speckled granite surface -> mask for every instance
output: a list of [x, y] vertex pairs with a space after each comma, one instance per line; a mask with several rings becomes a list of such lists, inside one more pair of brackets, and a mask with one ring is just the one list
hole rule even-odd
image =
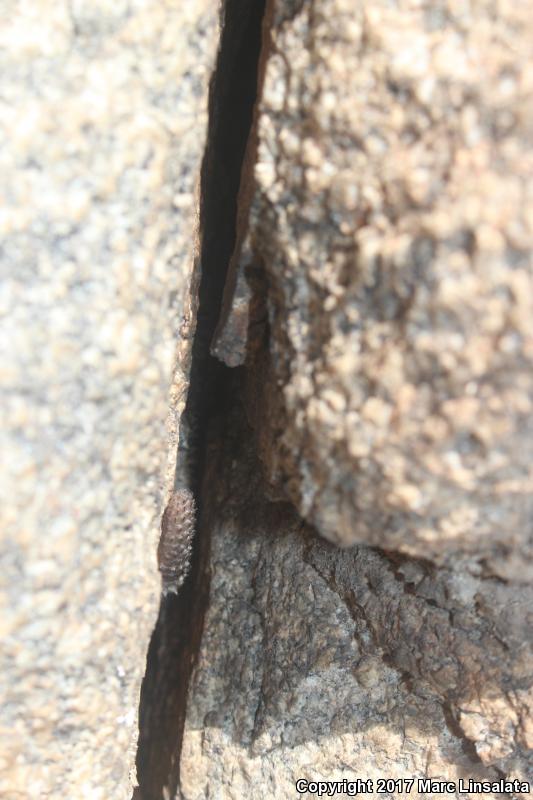
[[[246, 404], [269, 480], [285, 493], [316, 532], [271, 499], [272, 487], [262, 488], [260, 468], [242, 450], [242, 427], [228, 443], [227, 422], [220, 437], [227, 449], [209, 484], [213, 495], [210, 596], [201, 649], [191, 683], [182, 752], [182, 797], [187, 800], [296, 797], [295, 781], [424, 777], [532, 780], [533, 771], [533, 540], [533, 416], [533, 291], [532, 28], [530, 2], [438, 0], [274, 0], [271, 43], [258, 113], [258, 154], [251, 222], [239, 267], [259, 286], [250, 304], [248, 341], [242, 346], [243, 294], [238, 283], [221, 353], [228, 364], [245, 361]], [[415, 785], [412, 790], [385, 791], [381, 797], [437, 797]], [[446, 791], [444, 797], [480, 798], [468, 790]], [[244, 417], [236, 397], [235, 419]], [[483, 796], [500, 797], [499, 786]]]
[[259, 147], [250, 238], [255, 259], [268, 273], [272, 374], [265, 391], [275, 396], [259, 414], [262, 454], [273, 478], [286, 483], [291, 499], [324, 536], [345, 546], [358, 541], [455, 566], [462, 557], [505, 580], [532, 581], [533, 446], [533, 169], [532, 148], [533, 90], [531, 9], [528, 2], [461, 2], [321, 0], [311, 6], [274, 2], [273, 42], [259, 115]]
[[198, 176], [205, 135], [208, 84], [217, 42], [217, 5], [210, 2], [54, 2], [3, 2], [0, 14], [0, 319], [2, 407], [0, 626], [3, 645], [1, 658], [0, 793], [4, 798], [125, 798], [131, 796], [130, 772], [134, 764], [139, 686], [161, 586], [154, 563], [158, 520], [172, 464], [167, 463], [167, 409], [176, 333], [186, 298]]

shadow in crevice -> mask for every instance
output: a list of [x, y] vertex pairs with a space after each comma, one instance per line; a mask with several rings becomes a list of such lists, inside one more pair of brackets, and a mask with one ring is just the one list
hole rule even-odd
[[148, 650], [146, 671], [141, 689], [137, 762], [138, 786], [135, 797], [144, 800], [179, 796], [179, 763], [189, 681], [200, 643], [209, 587], [208, 569], [210, 516], [215, 511], [209, 501], [209, 485], [214, 478], [209, 469], [208, 449], [210, 424], [223, 414], [231, 370], [210, 355], [210, 346], [220, 314], [229, 261], [235, 246], [240, 187], [242, 182], [243, 163], [254, 115], [263, 32], [264, 0], [225, 0], [221, 12], [221, 35], [218, 56], [209, 91], [209, 124], [201, 177], [199, 256], [194, 266], [193, 290], [198, 296], [196, 327], [192, 347], [189, 391], [181, 426], [189, 431], [188, 451], [193, 467], [187, 477], [197, 503], [197, 527], [189, 574], [178, 596], [170, 594], [162, 598], [158, 619]]

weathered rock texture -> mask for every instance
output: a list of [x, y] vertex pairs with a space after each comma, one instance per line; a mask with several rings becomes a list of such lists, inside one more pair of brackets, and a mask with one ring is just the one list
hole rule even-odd
[[[170, 378], [180, 317], [187, 306], [197, 208], [196, 190], [205, 140], [208, 86], [218, 38], [218, 9], [213, 3], [73, 2], [3, 3], [0, 25], [0, 175], [2, 419], [0, 611], [2, 640], [0, 795], [4, 798], [130, 798], [129, 770], [134, 770], [139, 690], [159, 598], [160, 580], [155, 568], [160, 511], [173, 469], [167, 463], [165, 428]], [[177, 414], [184, 395], [177, 382], [173, 401]]]
[[[255, 126], [244, 154], [254, 98], [262, 3], [227, 0], [207, 132], [207, 86], [218, 36], [218, 8], [212, 3], [73, 3], [7, 4], [0, 30], [2, 299], [0, 320], [5, 394], [2, 493], [2, 733], [1, 797], [126, 798], [130, 795], [140, 681], [160, 587], [155, 567], [158, 518], [174, 476], [179, 421], [184, 410], [190, 431], [180, 430], [180, 459], [196, 441], [198, 529], [182, 594], [165, 597], [150, 645], [143, 692], [136, 798], [292, 798], [297, 778], [532, 778], [532, 372], [532, 32], [528, 2], [390, 0], [272, 0], [267, 9]], [[167, 392], [176, 338], [180, 344], [170, 403], [171, 458], [164, 451]], [[201, 193], [195, 192], [204, 146]], [[243, 157], [240, 203], [235, 200]]]
[[[234, 415], [214, 431], [205, 488], [211, 543], [211, 587], [202, 645], [190, 689], [181, 760], [181, 796], [186, 799], [296, 796], [296, 778], [318, 779], [440, 776], [447, 779], [533, 777], [532, 543], [533, 342], [531, 94], [533, 74], [528, 64], [533, 40], [527, 3], [385, 2], [330, 0], [302, 3], [274, 1], [271, 7], [271, 40], [257, 121], [258, 150], [247, 240], [230, 285], [236, 288], [233, 307], [226, 309], [212, 350], [230, 367], [245, 362], [234, 387]], [[314, 534], [310, 524], [326, 539], [352, 547], [343, 551]], [[242, 419], [246, 413], [253, 429], [249, 440]]]
[[[520, 592], [500, 582], [432, 566], [429, 562], [391, 555], [360, 545], [345, 552], [322, 540], [283, 503], [270, 503], [243, 424], [234, 424], [232, 432], [224, 427], [225, 453], [212, 453], [207, 481], [212, 492], [211, 541], [211, 591], [200, 655], [191, 686], [181, 762], [181, 795], [186, 800], [205, 798], [296, 797], [295, 780], [373, 779], [384, 778], [432, 777], [450, 780], [497, 780], [500, 776], [531, 777], [531, 653], [524, 641], [524, 614], [533, 601], [531, 588]], [[393, 797], [419, 797], [416, 789]], [[235, 418], [242, 417], [242, 408], [236, 407]]]
[[261, 453], [274, 482], [286, 481], [288, 493], [303, 515], [328, 539], [346, 545], [361, 541], [452, 565], [471, 554], [486, 573], [522, 581], [532, 580], [533, 453], [533, 285], [531, 265], [533, 218], [532, 94], [533, 74], [529, 65], [533, 36], [528, 2], [502, 2], [496, 7], [488, 0], [467, 6], [454, 2], [320, 0], [312, 4], [275, 3], [272, 42], [259, 118], [259, 149], [249, 242], [256, 262], [263, 263], [269, 283], [270, 373], [260, 410]]

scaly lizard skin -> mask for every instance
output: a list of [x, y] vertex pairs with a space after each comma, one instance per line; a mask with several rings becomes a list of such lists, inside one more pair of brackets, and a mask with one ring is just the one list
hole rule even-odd
[[188, 573], [191, 559], [192, 545], [196, 523], [196, 504], [191, 490], [186, 488], [178, 488], [173, 491], [162, 517], [161, 528], [161, 535], [157, 551], [158, 561], [158, 567], [162, 577], [162, 594], [177, 593]]

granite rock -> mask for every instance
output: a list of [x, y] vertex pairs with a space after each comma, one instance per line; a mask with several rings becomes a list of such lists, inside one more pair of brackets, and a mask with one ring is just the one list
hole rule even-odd
[[274, 2], [271, 46], [258, 118], [258, 153], [247, 249], [268, 280], [269, 356], [259, 367], [270, 374], [250, 404], [256, 417], [261, 453], [273, 483], [284, 485], [290, 499], [323, 536], [343, 546], [361, 542], [429, 559], [450, 567], [459, 559], [470, 558], [480, 571], [519, 581], [531, 581], [532, 571], [533, 322], [532, 235], [533, 231], [532, 86], [529, 54], [533, 43], [527, 3], [501, 2], [494, 18], [492, 0], [483, 0], [470, 8], [451, 0], [441, 2], [321, 0], [311, 5]]
[[203, 638], [190, 686], [181, 757], [179, 798], [295, 797], [297, 780], [374, 779], [415, 778], [415, 787], [382, 797], [434, 796], [417, 789], [417, 778], [532, 780], [532, 487], [531, 474], [533, 374], [532, 280], [531, 33], [527, 3], [458, 2], [317, 0], [311, 4], [274, 0], [269, 7], [271, 38], [257, 112], [255, 184], [244, 247], [233, 258], [234, 303], [227, 305], [214, 348], [226, 365], [243, 364], [234, 387], [232, 412], [213, 433], [206, 477], [211, 579]]
[[[271, 41], [260, 57], [260, 97], [244, 162], [238, 209], [233, 197], [253, 92], [238, 70], [249, 18], [230, 2], [232, 23], [211, 93], [212, 127], [207, 143], [207, 88], [219, 35], [214, 4], [72, 3], [65, 5], [8, 3], [0, 28], [2, 82], [0, 335], [3, 345], [1, 620], [3, 637], [0, 794], [6, 797], [128, 798], [133, 787], [139, 689], [161, 588], [155, 565], [159, 517], [173, 484], [180, 416], [199, 407], [206, 445], [196, 565], [184, 593], [162, 605], [146, 675], [143, 779], [134, 797], [229, 798], [294, 796], [296, 779], [389, 778], [532, 778], [531, 627], [532, 270], [531, 31], [527, 2], [481, 0], [473, 6], [452, 1], [272, 0], [265, 15]], [[190, 392], [197, 310], [202, 322], [195, 392]], [[218, 326], [216, 317], [227, 260], [230, 270]], [[205, 148], [202, 199], [197, 185]], [[245, 49], [247, 69], [254, 59], [254, 44]], [[202, 609], [191, 613], [187, 602], [200, 598]], [[249, 105], [238, 110], [241, 87]]]
[[[0, 237], [0, 334], [2, 354], [1, 578], [2, 690], [0, 793], [4, 798], [129, 798], [134, 781], [139, 690], [160, 593], [156, 551], [161, 508], [171, 487], [175, 446], [167, 455], [169, 391], [180, 320], [187, 316], [198, 181], [206, 131], [208, 85], [218, 39], [218, 9], [212, 3], [176, 4], [164, 2], [8, 2], [3, 3], [0, 24]], [[172, 446], [185, 383], [177, 373], [168, 424]]]
[[[233, 425], [225, 424], [210, 457], [211, 517], [210, 595], [201, 647], [190, 685], [181, 758], [181, 783], [177, 798], [197, 800], [209, 797], [236, 800], [244, 796], [274, 798], [297, 796], [296, 780], [372, 780], [374, 797], [434, 797], [433, 793], [418, 792], [418, 779], [430, 777], [450, 781], [514, 779], [530, 781], [533, 773], [531, 730], [531, 649], [524, 621], [533, 601], [532, 587], [519, 591], [500, 582], [434, 566], [426, 561], [390, 554], [361, 544], [344, 551], [320, 538], [286, 503], [272, 502], [254, 453], [253, 436], [242, 429], [242, 408], [236, 403]], [[414, 779], [414, 788], [377, 794], [379, 779]], [[468, 793], [446, 793], [447, 797], [475, 797]]]

